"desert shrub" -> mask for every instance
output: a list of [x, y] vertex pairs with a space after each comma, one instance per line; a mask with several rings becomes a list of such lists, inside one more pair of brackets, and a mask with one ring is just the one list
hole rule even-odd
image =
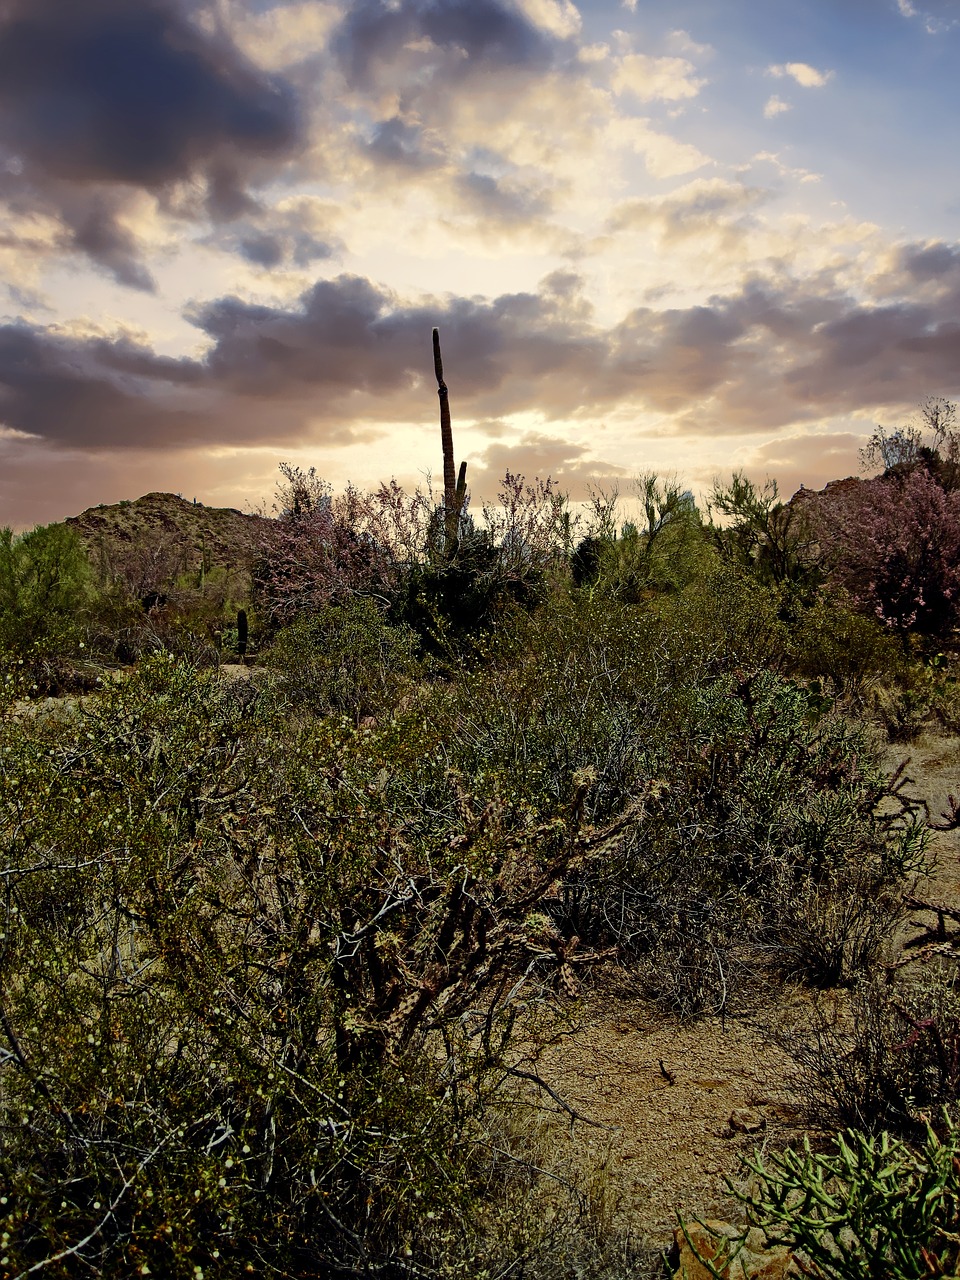
[[391, 598], [390, 617], [416, 632], [425, 651], [435, 655], [458, 654], [478, 636], [490, 630], [512, 606], [532, 607], [544, 597], [544, 577], [535, 564], [528, 564], [519, 572], [509, 571], [508, 554], [494, 543], [486, 531], [465, 531], [450, 552], [432, 556], [423, 563], [408, 566], [400, 573]]
[[684, 1014], [725, 1008], [739, 997], [737, 975], [788, 972], [819, 985], [849, 981], [862, 965], [875, 963], [896, 926], [900, 910], [893, 891], [923, 858], [923, 829], [906, 802], [883, 815], [883, 800], [892, 796], [862, 734], [836, 714], [823, 719], [819, 704], [806, 690], [768, 673], [746, 678], [725, 677], [690, 691], [685, 716], [676, 720], [669, 735], [645, 743], [642, 771], [648, 780], [643, 819], [604, 879], [589, 886], [592, 924], [580, 921], [586, 936], [616, 938], [625, 954], [633, 957], [647, 990]]
[[629, 810], [598, 827], [584, 822], [589, 779], [571, 780], [562, 802], [520, 803], [504, 786], [499, 797], [444, 767], [442, 749], [417, 708], [371, 730], [337, 717], [290, 719], [287, 700], [243, 682], [226, 682], [160, 654], [63, 721], [0, 722], [3, 900], [0, 970], [4, 993], [0, 1071], [0, 1169], [5, 1269], [50, 1268], [53, 1274], [233, 1276], [248, 1267], [294, 1275], [428, 1272], [473, 1272], [489, 1231], [486, 1113], [523, 1083], [511, 1071], [508, 1048], [527, 1007], [546, 1010], [539, 982], [553, 961], [530, 963], [545, 925], [536, 910], [551, 882], [616, 846], [633, 820]]
[[669, 665], [669, 676], [684, 685], [739, 669], [781, 668], [788, 649], [788, 628], [783, 617], [783, 592], [780, 586], [765, 584], [736, 564], [721, 560], [679, 594], [655, 600], [649, 603], [663, 629], [662, 656]]
[[[805, 1271], [834, 1280], [873, 1280], [880, 1275], [895, 1280], [918, 1280], [923, 1276], [952, 1274], [960, 1261], [960, 1137], [948, 1116], [943, 1116], [937, 1133], [927, 1124], [924, 1137], [914, 1148], [886, 1133], [871, 1136], [850, 1128], [837, 1136], [829, 1151], [815, 1153], [807, 1140], [802, 1149], [748, 1158], [744, 1166], [755, 1182], [753, 1190], [730, 1189], [745, 1208], [750, 1228], [760, 1228], [769, 1241], [796, 1251]], [[724, 1242], [722, 1256], [706, 1266], [712, 1276], [725, 1275], [746, 1235]]]
[[581, 594], [520, 619], [488, 649], [485, 663], [431, 693], [422, 714], [443, 728], [444, 758], [483, 789], [507, 786], [523, 804], [563, 801], [574, 775], [591, 776], [588, 817], [601, 821], [632, 803], [642, 810], [617, 856], [566, 877], [549, 911], [562, 932], [602, 951], [614, 945], [648, 992], [684, 1014], [731, 1006], [759, 977], [798, 976], [815, 983], [847, 982], [860, 966], [876, 963], [900, 916], [895, 890], [923, 857], [923, 833], [910, 804], [880, 771], [869, 736], [838, 714], [826, 714], [822, 695], [770, 673], [730, 670], [730, 657], [713, 648], [712, 619], [702, 610], [700, 632], [674, 626], [682, 601], [664, 609], [618, 606]]
[[48, 525], [17, 536], [8, 529], [0, 530], [0, 654], [0, 663], [8, 673], [25, 668], [29, 678], [23, 684], [25, 694], [54, 694], [91, 683], [93, 676], [88, 667], [88, 624], [96, 598], [86, 556], [76, 534], [64, 525]]
[[841, 592], [822, 592], [807, 609], [799, 610], [789, 631], [789, 659], [791, 670], [803, 677], [827, 680], [838, 693], [858, 700], [864, 693], [867, 682], [890, 684], [900, 680], [905, 668], [902, 647], [880, 621], [857, 612]]
[[924, 466], [947, 492], [960, 489], [960, 435], [956, 430], [957, 404], [943, 397], [933, 395], [920, 403], [914, 421], [889, 431], [881, 425], [877, 427], [860, 453], [865, 470], [877, 470], [886, 475], [904, 474], [916, 466]]
[[589, 588], [609, 599], [634, 604], [657, 594], [676, 593], [709, 571], [712, 553], [693, 497], [674, 479], [646, 473], [636, 477], [633, 486], [640, 518], [626, 522], [618, 533], [613, 525], [618, 495], [612, 495], [599, 517], [597, 530], [580, 541], [571, 558], [570, 569], [573, 585]]
[[0, 530], [0, 643], [8, 648], [25, 649], [41, 640], [66, 639], [76, 630], [92, 594], [89, 567], [84, 551], [75, 533], [64, 525], [48, 525], [17, 536], [9, 529]]
[[891, 742], [912, 742], [926, 729], [939, 728], [949, 733], [956, 732], [960, 725], [960, 686], [951, 668], [951, 661], [942, 653], [902, 660], [894, 679], [872, 682], [867, 686], [864, 711], [881, 725]]
[[884, 975], [861, 976], [844, 998], [824, 998], [814, 1003], [808, 1021], [776, 1036], [798, 1064], [797, 1093], [812, 1125], [830, 1129], [852, 1127], [871, 1134], [886, 1130], [914, 1140], [924, 1133], [925, 1117], [960, 1101], [960, 995], [953, 972], [922, 964]]
[[[717, 550], [723, 559], [749, 573], [765, 584], [785, 588], [791, 598], [810, 599], [822, 579], [821, 551], [805, 505], [780, 501], [776, 481], [768, 480], [760, 488], [739, 471], [728, 484], [716, 482], [707, 505], [711, 515], [710, 532]], [[725, 523], [713, 522], [713, 513], [718, 513]]]
[[394, 581], [391, 548], [372, 534], [365, 516], [363, 496], [351, 488], [338, 498], [312, 467], [306, 472], [282, 463], [275, 508], [278, 518], [262, 536], [259, 556], [253, 569], [253, 595], [269, 631], [357, 594], [380, 594]]
[[281, 631], [273, 642], [264, 662], [278, 674], [278, 689], [293, 705], [321, 713], [347, 714], [357, 722], [362, 718], [388, 715], [403, 691], [421, 670], [416, 658], [417, 638], [408, 628], [390, 626], [384, 620], [383, 609], [370, 599], [356, 598], [298, 621]]

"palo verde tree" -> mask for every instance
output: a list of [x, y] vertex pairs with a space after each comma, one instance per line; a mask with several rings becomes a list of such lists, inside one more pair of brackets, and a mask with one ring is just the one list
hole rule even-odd
[[[784, 503], [780, 498], [776, 481], [769, 478], [761, 488], [741, 472], [736, 472], [728, 484], [717, 481], [708, 502], [714, 543], [723, 558], [745, 569], [766, 585], [790, 584], [796, 590], [808, 592], [817, 586], [822, 577], [818, 545], [803, 505], [795, 502]], [[723, 524], [713, 520], [715, 514], [722, 516]]]
[[53, 523], [16, 536], [9, 528], [0, 530], [0, 644], [18, 650], [76, 628], [81, 612], [91, 597], [91, 574], [86, 555], [77, 535], [65, 525]]

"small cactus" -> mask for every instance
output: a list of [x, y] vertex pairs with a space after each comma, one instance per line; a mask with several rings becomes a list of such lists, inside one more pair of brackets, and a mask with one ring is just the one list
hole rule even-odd
[[248, 641], [248, 618], [245, 610], [239, 609], [237, 615], [237, 651], [241, 664], [245, 664]]

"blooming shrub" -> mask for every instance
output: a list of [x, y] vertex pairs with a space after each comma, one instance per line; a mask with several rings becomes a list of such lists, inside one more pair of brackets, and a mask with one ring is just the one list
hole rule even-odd
[[927, 468], [919, 464], [905, 472], [862, 482], [835, 495], [826, 495], [819, 504], [819, 535], [830, 551], [835, 580], [844, 586], [858, 606], [879, 618], [887, 627], [902, 633], [912, 630], [927, 636], [942, 635], [956, 624], [960, 607], [960, 492], [946, 492]]

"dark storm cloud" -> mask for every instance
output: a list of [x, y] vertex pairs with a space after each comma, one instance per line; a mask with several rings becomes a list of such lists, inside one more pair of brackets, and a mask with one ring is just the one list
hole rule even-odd
[[268, 268], [280, 265], [283, 261], [285, 256], [284, 247], [279, 237], [266, 233], [258, 233], [239, 239], [237, 247], [240, 254], [244, 259], [254, 265]]
[[200, 242], [222, 251], [236, 254], [253, 266], [268, 270], [293, 267], [303, 269], [316, 262], [329, 259], [343, 252], [344, 245], [333, 229], [333, 219], [328, 208], [317, 209], [310, 200], [282, 208], [262, 209], [227, 226], [217, 226]]
[[413, 54], [426, 65], [436, 65], [437, 54], [443, 56], [443, 64], [451, 72], [459, 65], [460, 74], [514, 67], [547, 68], [553, 57], [558, 43], [532, 24], [528, 19], [509, 5], [498, 0], [402, 0], [394, 5], [381, 0], [364, 0], [352, 6], [332, 39], [332, 48], [351, 85], [368, 89], [378, 82], [383, 70], [401, 59], [410, 60], [412, 44], [429, 40], [435, 51], [421, 48]]
[[209, 34], [190, 21], [176, 0], [5, 0], [0, 6], [0, 144], [15, 163], [6, 167], [0, 194], [22, 207], [32, 205], [58, 214], [72, 233], [74, 246], [111, 270], [122, 282], [145, 288], [149, 280], [135, 262], [136, 249], [120, 225], [116, 200], [102, 194], [135, 187], [160, 195], [183, 179], [204, 183], [207, 212], [215, 218], [233, 218], [252, 206], [249, 184], [292, 155], [302, 141], [298, 105], [288, 84], [255, 68], [223, 34]]
[[152, 275], [140, 259], [136, 239], [120, 220], [124, 203], [123, 195], [114, 191], [102, 189], [84, 192], [63, 191], [59, 212], [72, 230], [71, 247], [78, 249], [106, 268], [118, 282], [151, 293], [155, 286]]
[[170, 0], [9, 0], [0, 10], [0, 118], [5, 142], [26, 162], [64, 180], [118, 182], [157, 190], [208, 165], [226, 149], [248, 156], [274, 156], [289, 152], [298, 135], [295, 104], [288, 89], [252, 67], [225, 39], [212, 37], [190, 23]]
[[202, 418], [164, 398], [164, 394], [196, 383], [199, 370], [189, 361], [166, 360], [124, 341], [74, 340], [18, 324], [0, 326], [0, 421], [20, 431], [60, 444], [75, 444], [82, 447], [152, 445], [160, 435], [170, 441], [203, 438]]
[[919, 282], [942, 280], [960, 270], [960, 246], [938, 243], [933, 245], [915, 246], [907, 246], [900, 254], [901, 267]]
[[759, 431], [873, 405], [912, 403], [925, 394], [957, 395], [960, 390], [960, 290], [924, 305], [906, 301], [882, 307], [804, 292], [803, 286], [750, 285], [744, 292], [697, 306], [661, 311], [641, 308], [607, 330], [596, 325], [576, 277], [570, 273], [545, 279], [541, 292], [407, 305], [362, 277], [344, 275], [312, 286], [294, 307], [265, 306], [227, 297], [197, 309], [191, 319], [211, 342], [204, 359], [168, 360], [129, 340], [77, 339], [21, 324], [0, 328], [0, 422], [62, 446], [162, 448], [178, 445], [306, 440], [347, 441], [385, 429], [377, 424], [424, 421], [434, 412], [429, 330], [440, 326], [448, 384], [458, 415], [494, 420], [521, 410], [539, 411], [546, 420], [578, 417], [593, 422], [612, 411], [652, 410], [672, 416], [677, 434], [706, 435]]

